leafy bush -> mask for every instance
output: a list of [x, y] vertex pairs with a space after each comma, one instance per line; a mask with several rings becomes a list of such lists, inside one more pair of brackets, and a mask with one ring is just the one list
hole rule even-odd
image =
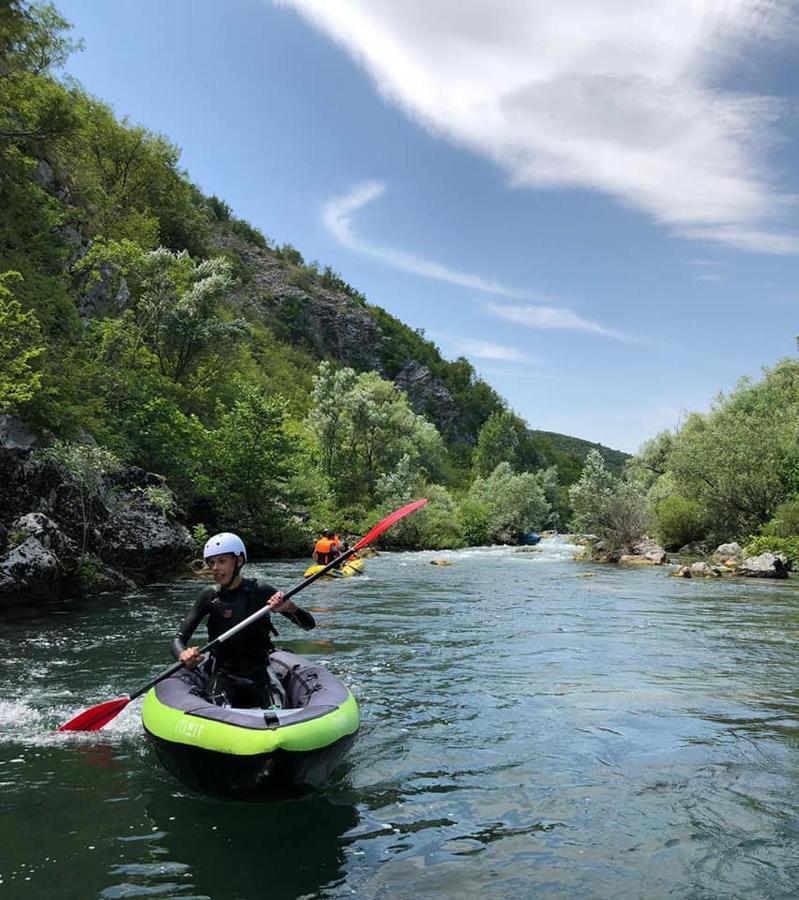
[[574, 528], [598, 535], [604, 540], [611, 551], [630, 547], [645, 534], [647, 521], [643, 496], [635, 485], [621, 480], [609, 472], [601, 455], [595, 448], [587, 454], [584, 470], [578, 482], [570, 488], [569, 494], [574, 513]]
[[33, 398], [41, 386], [42, 374], [37, 369], [37, 362], [45, 351], [38, 320], [32, 311], [24, 312], [19, 302], [13, 298], [5, 284], [12, 279], [21, 277], [15, 272], [7, 272], [0, 275], [0, 413], [10, 412]]
[[116, 490], [109, 485], [105, 476], [120, 471], [121, 464], [117, 457], [105, 448], [58, 441], [53, 445], [40, 451], [36, 454], [44, 461], [60, 465], [68, 472], [72, 484], [76, 490], [80, 509], [82, 532], [82, 552], [86, 551], [88, 544], [88, 535], [94, 507], [99, 507], [106, 512], [113, 512], [119, 504], [119, 498]]
[[230, 220], [232, 215], [231, 207], [224, 201], [215, 195], [208, 197], [208, 206], [213, 219], [218, 222], [225, 222]]
[[673, 550], [701, 539], [705, 534], [705, 530], [701, 506], [696, 502], [676, 494], [666, 498], [655, 506], [656, 532], [659, 540], [666, 549]]
[[269, 246], [267, 239], [262, 232], [243, 219], [233, 218], [230, 222], [230, 228], [233, 233], [253, 245], [267, 250]]
[[145, 494], [148, 504], [159, 510], [165, 517], [174, 513], [176, 508], [174, 496], [169, 488], [161, 486], [151, 485], [145, 489]]
[[491, 539], [489, 521], [491, 509], [487, 504], [467, 497], [459, 504], [456, 515], [460, 531], [466, 544], [470, 546], [481, 546], [489, 543]]
[[773, 517], [760, 531], [764, 535], [779, 537], [790, 537], [799, 535], [799, 500], [793, 499], [781, 504], [777, 508]]
[[207, 527], [202, 523], [196, 523], [192, 529], [192, 536], [198, 548], [203, 548], [210, 536]]

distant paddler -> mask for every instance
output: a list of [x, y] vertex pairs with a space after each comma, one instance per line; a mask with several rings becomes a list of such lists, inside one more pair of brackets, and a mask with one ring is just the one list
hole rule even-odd
[[332, 530], [327, 529], [321, 532], [321, 536], [317, 541], [312, 552], [312, 556], [315, 562], [320, 565], [326, 565], [340, 555], [340, 542], [335, 534]]

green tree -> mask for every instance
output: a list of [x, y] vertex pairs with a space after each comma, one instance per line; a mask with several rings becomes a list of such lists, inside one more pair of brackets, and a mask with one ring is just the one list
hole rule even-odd
[[[173, 251], [185, 250], [195, 256], [205, 255], [209, 249], [210, 221], [211, 214], [207, 202], [193, 186], [179, 167], [180, 151], [167, 139], [125, 119], [117, 121], [108, 105], [80, 93], [74, 102], [80, 126], [65, 155], [69, 168], [80, 172], [80, 179], [76, 186], [81, 203], [89, 213], [89, 229], [112, 239], [147, 237], [147, 249], [152, 249], [152, 222], [157, 223], [157, 234], [163, 244]], [[151, 229], [144, 232], [131, 226], [136, 220], [149, 219]]]
[[644, 497], [640, 489], [634, 484], [618, 478], [608, 471], [604, 460], [598, 450], [592, 448], [587, 455], [581, 478], [569, 489], [570, 500], [574, 512], [573, 525], [576, 529], [597, 535], [605, 541], [611, 551], [632, 547], [645, 534], [647, 521]]
[[218, 427], [208, 432], [198, 459], [198, 483], [202, 492], [210, 498], [216, 512], [217, 524], [240, 532], [263, 546], [280, 546], [280, 536], [287, 518], [287, 485], [296, 468], [293, 446], [287, 435], [284, 403], [278, 399], [265, 397], [250, 387], [242, 386], [239, 398], [230, 409], [220, 410]]
[[15, 410], [33, 398], [41, 386], [42, 374], [35, 366], [45, 351], [41, 341], [41, 332], [38, 321], [32, 312], [24, 312], [6, 284], [20, 277], [16, 272], [0, 273], [0, 413], [7, 413]]
[[222, 303], [233, 286], [229, 262], [221, 257], [197, 261], [183, 251], [176, 253], [164, 248], [146, 252], [130, 240], [97, 242], [80, 266], [98, 280], [109, 271], [128, 280], [140, 340], [149, 347], [157, 359], [162, 374], [173, 381], [185, 384], [191, 390], [201, 389], [214, 382], [230, 364], [231, 354], [250, 333], [249, 325], [241, 319], [229, 320], [222, 313]]
[[7, 149], [12, 146], [29, 147], [38, 142], [40, 146], [68, 134], [74, 129], [76, 121], [69, 94], [56, 82], [46, 76], [50, 69], [62, 65], [70, 53], [82, 46], [68, 36], [70, 25], [50, 3], [24, 3], [19, 0], [7, 0], [0, 7], [0, 147]]
[[488, 536], [491, 541], [497, 543], [515, 543], [527, 532], [541, 530], [551, 513], [551, 508], [544, 495], [538, 479], [534, 473], [514, 473], [509, 463], [505, 461], [499, 464], [487, 478], [477, 477], [469, 491], [469, 499], [483, 505], [488, 511]]
[[487, 477], [496, 467], [499, 463], [505, 461], [514, 466], [517, 459], [517, 450], [519, 443], [518, 435], [514, 425], [514, 415], [505, 409], [491, 414], [481, 427], [473, 457], [474, 470], [479, 477]]
[[434, 477], [444, 470], [445, 450], [440, 435], [431, 423], [414, 413], [405, 394], [394, 384], [381, 378], [375, 371], [356, 375], [349, 367], [334, 371], [328, 363], [323, 362], [314, 381], [314, 404], [308, 418], [309, 426], [318, 439], [320, 469], [331, 479], [340, 501], [346, 504], [365, 498], [370, 504], [375, 498], [378, 479], [390, 471], [406, 453], [413, 465], [426, 477]]
[[682, 495], [699, 503], [713, 528], [714, 537], [726, 539], [754, 533], [775, 514], [777, 507], [799, 489], [799, 361], [785, 360], [764, 371], [764, 378], [757, 383], [743, 378], [729, 395], [720, 395], [707, 415], [691, 414], [676, 438], [669, 459], [669, 467]]
[[342, 451], [344, 442], [343, 423], [350, 396], [357, 379], [356, 373], [351, 368], [345, 367], [336, 369], [327, 361], [322, 361], [319, 365], [317, 374], [313, 377], [313, 406], [308, 419], [311, 430], [316, 436], [318, 442], [320, 457], [320, 468], [327, 477], [333, 478], [341, 468]]

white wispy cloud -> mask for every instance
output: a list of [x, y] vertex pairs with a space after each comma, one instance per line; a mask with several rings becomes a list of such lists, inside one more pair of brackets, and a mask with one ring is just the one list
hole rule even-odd
[[530, 293], [506, 286], [494, 280], [487, 279], [477, 274], [457, 271], [437, 262], [401, 249], [373, 243], [357, 235], [353, 227], [353, 218], [358, 211], [384, 194], [386, 187], [385, 182], [370, 180], [358, 184], [347, 194], [333, 198], [325, 204], [322, 215], [323, 223], [333, 236], [348, 248], [375, 258], [392, 267], [425, 277], [493, 294], [519, 299], [530, 298]]
[[[794, 31], [789, 0], [574, 0], [495, 0], [490, 5], [476, 0], [428, 0], [424, 4], [382, 0], [277, 0], [280, 5], [291, 7], [347, 49], [373, 79], [382, 95], [427, 129], [495, 161], [517, 186], [572, 186], [605, 192], [624, 204], [645, 213], [683, 237], [769, 253], [799, 253], [799, 238], [780, 230], [780, 218], [792, 209], [793, 200], [780, 194], [769, 169], [767, 155], [777, 136], [781, 106], [772, 98], [721, 88], [723, 75], [755, 48], [760, 51]], [[397, 263], [427, 266], [427, 261], [400, 257]]]
[[484, 308], [493, 316], [533, 329], [546, 330], [550, 329], [578, 331], [592, 333], [624, 341], [633, 341], [633, 337], [622, 332], [605, 327], [599, 323], [582, 317], [568, 309], [541, 305], [511, 305], [488, 303]]
[[508, 362], [532, 362], [534, 358], [529, 354], [515, 347], [497, 343], [467, 338], [451, 338], [446, 342], [451, 351], [459, 355], [463, 355], [479, 359]]

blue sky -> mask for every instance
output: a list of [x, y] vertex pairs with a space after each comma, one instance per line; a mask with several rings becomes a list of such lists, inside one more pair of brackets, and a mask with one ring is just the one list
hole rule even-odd
[[753, 0], [495, 0], [490, 4], [468, 0], [113, 0], [56, 0], [87, 46], [67, 66], [84, 87], [132, 121], [164, 134], [183, 149], [182, 163], [203, 191], [220, 196], [273, 240], [293, 243], [307, 259], [330, 265], [357, 289], [414, 328], [422, 328], [449, 359], [464, 354], [531, 427], [567, 433], [631, 452], [661, 429], [677, 427], [687, 411], [706, 410], [715, 394], [795, 351], [797, 322], [799, 22], [788, 3]]

